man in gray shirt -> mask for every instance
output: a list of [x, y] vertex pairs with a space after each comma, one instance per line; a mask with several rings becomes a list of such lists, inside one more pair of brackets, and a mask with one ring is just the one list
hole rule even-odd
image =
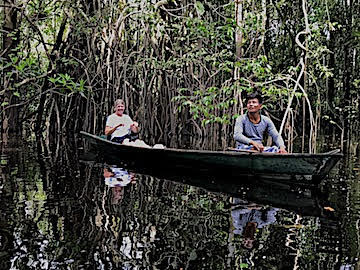
[[[287, 153], [284, 142], [281, 136], [276, 129], [274, 124], [271, 119], [265, 116], [260, 114], [260, 110], [262, 106], [262, 97], [259, 93], [255, 92], [256, 93], [249, 94], [247, 98], [247, 114], [240, 116], [236, 119], [234, 134], [234, 138], [236, 142], [236, 147], [239, 149], [251, 150], [250, 149], [256, 150], [262, 152], [270, 152]], [[271, 136], [277, 147], [274, 146], [269, 148], [264, 147], [262, 143], [264, 134], [267, 131], [270, 136]]]

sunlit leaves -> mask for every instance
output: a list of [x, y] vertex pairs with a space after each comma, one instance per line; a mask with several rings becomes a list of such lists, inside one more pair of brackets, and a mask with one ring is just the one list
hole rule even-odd
[[201, 15], [200, 16], [204, 14], [205, 11], [204, 6], [200, 1], [196, 1], [195, 5], [197, 13], [199, 14], [197, 15]]
[[225, 86], [220, 89], [216, 87], [210, 87], [205, 90], [195, 90], [192, 95], [186, 95], [187, 89], [180, 89], [179, 93], [182, 95], [177, 96], [174, 100], [180, 103], [179, 111], [183, 108], [188, 108], [194, 119], [200, 119], [203, 125], [206, 125], [212, 123], [219, 123], [228, 124], [232, 120], [231, 116], [225, 113], [230, 107], [236, 103], [235, 99], [230, 97], [234, 90], [234, 86]]
[[360, 88], [360, 79], [355, 79], [353, 83], [354, 87], [358, 89]]
[[243, 76], [231, 85], [215, 86], [211, 86], [205, 89], [200, 89], [189, 91], [186, 89], [180, 89], [179, 94], [174, 100], [180, 104], [180, 108], [188, 108], [194, 119], [200, 119], [203, 125], [214, 123], [229, 124], [233, 122], [233, 116], [230, 109], [237, 105], [238, 100], [235, 97], [239, 92], [246, 96], [247, 93], [254, 91], [255, 85], [263, 94], [263, 95], [277, 101], [282, 97], [287, 97], [289, 89], [266, 82], [276, 78], [276, 74], [273, 74], [272, 68], [269, 63], [266, 56], [260, 54], [259, 58], [243, 59], [234, 62], [226, 61], [219, 63], [214, 62], [217, 68], [225, 73], [232, 73], [236, 67]]
[[67, 93], [70, 95], [77, 92], [78, 93], [85, 97], [84, 91], [85, 89], [85, 81], [81, 78], [78, 82], [68, 74], [57, 74], [57, 76], [55, 77], [49, 78], [49, 81], [54, 84], [57, 89], [61, 92], [63, 93]]

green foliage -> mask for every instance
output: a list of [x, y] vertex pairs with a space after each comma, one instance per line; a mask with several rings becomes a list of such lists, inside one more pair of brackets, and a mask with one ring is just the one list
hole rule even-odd
[[[224, 69], [224, 71], [231, 71], [235, 66], [243, 76], [231, 85], [224, 85], [219, 87], [213, 86], [203, 90], [199, 89], [199, 90], [190, 91], [187, 89], [179, 89], [179, 95], [174, 98], [174, 101], [176, 101], [180, 104], [179, 111], [186, 107], [189, 107], [189, 112], [193, 115], [194, 119], [200, 119], [202, 124], [205, 125], [213, 123], [230, 124], [237, 116], [230, 113], [231, 108], [238, 105], [238, 101], [235, 97], [237, 93], [242, 93], [246, 96], [247, 93], [254, 91], [254, 87], [260, 89], [263, 94], [271, 99], [277, 100], [288, 93], [288, 89], [279, 87], [275, 84], [266, 84], [267, 81], [275, 78], [275, 74], [272, 73], [272, 69], [267, 60], [266, 56], [262, 55], [254, 59], [243, 59], [234, 63], [229, 62], [218, 66]], [[257, 81], [252, 81], [252, 78], [256, 78]]]
[[85, 97], [84, 90], [86, 89], [85, 86], [85, 82], [82, 78], [77, 82], [76, 83], [75, 79], [70, 77], [70, 75], [66, 74], [57, 74], [57, 76], [49, 79], [50, 82], [53, 83], [58, 90], [63, 93], [69, 93], [69, 95], [71, 95], [75, 93], [78, 93], [84, 97]]
[[[190, 113], [196, 124], [202, 123], [204, 130], [207, 124], [230, 125], [241, 108], [241, 99], [256, 87], [262, 91], [266, 98], [267, 109], [276, 117], [281, 118], [293, 89], [297, 89], [291, 109], [294, 113], [296, 129], [302, 129], [301, 108], [299, 100], [303, 97], [309, 98], [311, 109], [321, 112], [336, 123], [340, 123], [341, 116], [352, 120], [358, 102], [359, 76], [357, 71], [360, 26], [358, 2], [351, 2], [351, 6], [333, 1], [307, 1], [307, 11], [310, 33], [299, 35], [299, 41], [307, 50], [302, 49], [295, 41], [298, 34], [305, 29], [305, 20], [301, 2], [283, 1], [194, 1], [187, 4], [177, 1], [109, 1], [90, 2], [74, 5], [67, 1], [33, 0], [26, 2], [20, 0], [17, 4], [23, 8], [16, 29], [7, 34], [15, 44], [0, 61], [5, 81], [5, 91], [10, 99], [1, 101], [1, 108], [6, 108], [14, 102], [24, 104], [19, 115], [29, 115], [39, 107], [39, 97], [43, 95], [50, 100], [55, 94], [59, 99], [59, 109], [64, 119], [70, 119], [68, 107], [73, 105], [74, 99], [88, 98], [94, 107], [106, 114], [109, 110], [109, 100], [121, 96], [131, 100], [129, 111], [138, 115], [140, 122], [150, 123], [143, 129], [151, 139], [155, 133], [165, 136], [175, 131], [170, 129], [175, 126], [184, 131]], [[341, 107], [350, 106], [346, 111], [350, 115], [333, 113], [335, 106]], [[241, 3], [241, 21], [237, 26], [236, 5]], [[304, 76], [298, 79], [301, 70], [300, 59], [305, 62]], [[306, 95], [294, 84], [298, 80]], [[175, 116], [169, 117], [174, 107], [178, 108]], [[92, 120], [84, 117], [84, 121], [97, 122]], [[190, 134], [197, 128], [190, 127]], [[51, 106], [51, 101], [42, 103]], [[86, 113], [79, 110], [78, 115]], [[77, 106], [82, 110], [86, 106]], [[329, 102], [318, 102], [325, 99]]]
[[0, 159], [0, 165], [7, 165], [8, 164], [8, 160], [6, 159]]
[[203, 15], [205, 11], [204, 9], [204, 5], [199, 1], [196, 1], [195, 6], [197, 12], [199, 16]]

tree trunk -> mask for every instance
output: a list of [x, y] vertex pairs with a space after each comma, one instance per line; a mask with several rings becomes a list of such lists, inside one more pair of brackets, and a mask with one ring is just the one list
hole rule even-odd
[[[344, 97], [343, 101], [343, 105], [345, 116], [345, 121], [344, 125], [345, 137], [344, 139], [346, 142], [343, 150], [346, 155], [349, 151], [351, 136], [350, 132], [351, 128], [351, 122], [352, 98], [351, 90], [352, 86], [351, 82], [352, 72], [352, 49], [348, 43], [344, 46], [343, 55], [344, 62], [343, 69], [344, 67], [343, 85]], [[347, 12], [347, 18], [350, 18], [345, 22], [347, 22], [346, 29], [346, 33], [349, 33], [348, 40], [352, 39], [351, 38], [352, 28], [352, 1], [350, 0], [347, 7], [346, 6]]]
[[[10, 77], [6, 77], [4, 74], [11, 70], [11, 66], [3, 71], [2, 82], [2, 87], [5, 91], [4, 96], [1, 102], [5, 108], [7, 107], [9, 108], [4, 110], [1, 116], [2, 123], [1, 127], [2, 139], [6, 145], [8, 140], [8, 135], [11, 133], [18, 133], [20, 130], [19, 124], [18, 110], [16, 106], [10, 106], [17, 103], [17, 98], [13, 94], [13, 93], [8, 86], [10, 81]], [[5, 59], [5, 63], [10, 61], [10, 54], [13, 49], [15, 49], [19, 41], [17, 29], [17, 11], [15, 7], [15, 0], [5, 0], [4, 2], [3, 15], [4, 19], [3, 26], [3, 51], [0, 55]]]
[[[236, 22], [237, 28], [235, 32], [235, 39], [236, 53], [236, 57], [235, 61], [237, 61], [242, 58], [243, 52], [242, 44], [243, 42], [243, 35], [242, 30], [243, 20], [242, 11], [243, 7], [242, 0], [235, 0], [235, 10]], [[243, 108], [241, 92], [237, 90], [234, 91], [236, 91], [235, 95], [237, 98], [239, 102], [240, 108], [240, 114], [243, 114]], [[239, 68], [235, 66], [234, 71], [234, 78], [233, 76], [235, 83], [240, 77], [240, 73]], [[235, 113], [238, 113], [238, 110], [236, 108]]]
[[[36, 124], [35, 128], [36, 134], [38, 141], [41, 137], [42, 131], [44, 127], [43, 124], [43, 118], [44, 106], [47, 99], [47, 96], [43, 93], [48, 89], [49, 85], [49, 80], [45, 79], [40, 90], [40, 95], [41, 95], [37, 112], [38, 112], [36, 120]], [[58, 32], [56, 40], [50, 56], [50, 62], [47, 70], [48, 74], [52, 69], [53, 68], [53, 64], [59, 56], [56, 55], [60, 48], [62, 44], [62, 40], [66, 25], [66, 18], [64, 18]], [[49, 74], [50, 78], [51, 74]]]

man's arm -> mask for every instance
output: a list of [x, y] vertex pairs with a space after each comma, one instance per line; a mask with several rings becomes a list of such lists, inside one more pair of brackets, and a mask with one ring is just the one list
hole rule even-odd
[[234, 131], [234, 138], [237, 142], [250, 145], [251, 140], [243, 134], [244, 130], [243, 131], [244, 122], [244, 118], [245, 117], [241, 116], [236, 119]]
[[105, 127], [105, 135], [111, 135], [114, 131], [115, 133], [115, 130], [119, 127], [124, 125], [122, 124], [120, 124], [114, 127], [108, 126]]

